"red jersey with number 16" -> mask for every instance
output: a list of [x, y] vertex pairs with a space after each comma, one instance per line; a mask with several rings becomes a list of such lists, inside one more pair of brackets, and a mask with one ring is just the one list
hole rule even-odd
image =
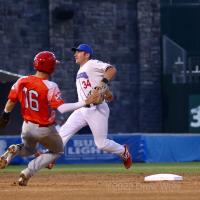
[[17, 81], [12, 87], [9, 94], [8, 98], [12, 101], [14, 102], [19, 101], [21, 105], [21, 112], [23, 117], [25, 121], [30, 121], [37, 124], [44, 125], [49, 125], [55, 123], [55, 110], [59, 106], [64, 103], [64, 101], [61, 97], [61, 94], [59, 89], [56, 83], [53, 82], [46, 79], [43, 79], [33, 75], [29, 76], [26, 76], [19, 79]]

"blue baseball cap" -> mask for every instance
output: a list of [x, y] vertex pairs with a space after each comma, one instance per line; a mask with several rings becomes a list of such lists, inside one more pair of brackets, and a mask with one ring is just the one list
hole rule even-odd
[[74, 47], [70, 49], [74, 52], [77, 51], [83, 51], [89, 53], [91, 55], [93, 55], [93, 51], [91, 47], [89, 45], [85, 44], [81, 44], [76, 48]]

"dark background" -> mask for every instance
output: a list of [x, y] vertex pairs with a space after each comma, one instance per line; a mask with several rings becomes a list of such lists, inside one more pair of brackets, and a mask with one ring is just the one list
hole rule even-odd
[[[61, 62], [55, 74], [53, 75], [52, 80], [57, 82], [62, 91], [64, 98], [67, 102], [72, 102], [77, 101], [75, 82], [75, 78], [78, 68], [74, 63], [73, 57], [70, 49], [75, 45], [82, 43], [88, 43], [93, 47], [95, 54], [95, 58], [111, 63], [116, 66], [118, 73], [111, 85], [116, 100], [110, 104], [111, 113], [109, 121], [109, 133], [123, 133], [142, 132], [149, 133], [172, 132], [188, 132], [188, 126], [180, 126], [179, 120], [187, 121], [188, 115], [179, 112], [177, 106], [173, 105], [181, 99], [188, 98], [189, 92], [176, 92], [188, 87], [188, 83], [184, 86], [180, 84], [180, 88], [172, 84], [170, 78], [163, 76], [162, 40], [162, 36], [166, 35], [184, 48], [187, 52], [188, 60], [198, 63], [200, 51], [200, 28], [198, 24], [200, 17], [200, 7], [198, 1], [147, 0], [73, 0], [69, 1], [65, 0], [34, 0], [36, 1], [26, 0], [19, 1], [13, 0], [2, 0], [0, 3], [0, 58], [1, 60], [0, 69], [24, 75], [34, 73], [32, 66], [33, 58], [38, 51], [47, 50], [53, 51]], [[10, 123], [10, 130], [6, 132], [12, 134], [20, 132], [21, 121], [18, 107], [12, 115], [15, 119]], [[0, 108], [2, 109], [7, 97], [11, 82], [6, 84], [0, 83]], [[63, 123], [69, 114], [62, 116], [58, 115], [58, 119], [59, 123]], [[187, 113], [187, 105], [183, 103], [179, 110], [186, 109], [184, 113]], [[172, 109], [177, 115], [168, 111]], [[86, 129], [81, 132], [87, 132], [90, 130]], [[196, 83], [198, 88], [199, 83]]]

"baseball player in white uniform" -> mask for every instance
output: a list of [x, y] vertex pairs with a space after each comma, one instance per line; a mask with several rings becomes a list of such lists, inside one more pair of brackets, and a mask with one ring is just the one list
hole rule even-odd
[[[67, 120], [60, 130], [59, 133], [63, 141], [64, 146], [68, 142], [71, 137], [82, 128], [89, 125], [93, 135], [95, 144], [100, 149], [112, 153], [119, 155], [122, 158], [125, 168], [130, 168], [132, 164], [131, 154], [129, 153], [127, 145], [123, 145], [119, 144], [112, 140], [107, 139], [108, 129], [108, 119], [110, 110], [105, 100], [100, 104], [96, 105], [92, 104], [89, 106], [80, 108], [74, 111]], [[96, 87], [100, 88], [102, 91], [102, 95], [108, 89], [107, 85], [109, 81], [113, 78], [116, 73], [116, 69], [111, 65], [98, 60], [92, 59], [93, 51], [91, 47], [86, 44], [81, 44], [76, 48], [71, 48], [74, 53], [74, 57], [76, 62], [80, 67], [77, 74], [76, 79], [76, 84], [79, 102], [84, 100], [90, 95], [92, 90]]]

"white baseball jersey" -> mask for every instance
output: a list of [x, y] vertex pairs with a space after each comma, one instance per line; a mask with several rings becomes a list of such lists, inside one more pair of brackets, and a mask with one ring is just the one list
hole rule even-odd
[[102, 61], [91, 59], [82, 66], [79, 70], [77, 74], [76, 81], [77, 92], [78, 96], [78, 100], [81, 101], [86, 99], [91, 90], [99, 84], [103, 77], [103, 75], [105, 71], [110, 65], [110, 64], [102, 62]]

